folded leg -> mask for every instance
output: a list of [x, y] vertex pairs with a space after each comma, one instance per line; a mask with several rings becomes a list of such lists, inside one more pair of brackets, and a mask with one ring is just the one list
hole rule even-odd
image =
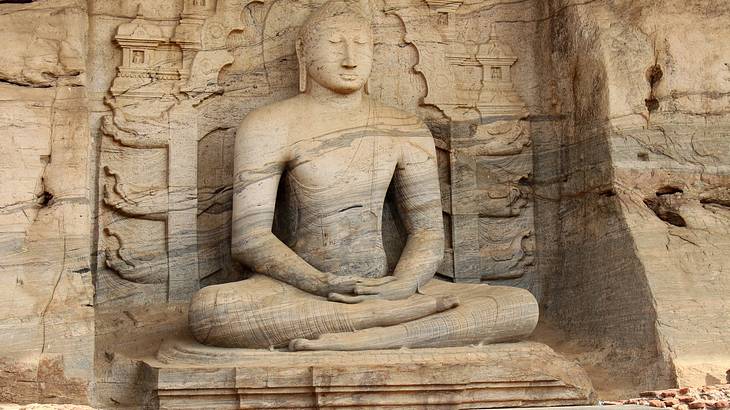
[[326, 334], [314, 340], [298, 340], [289, 345], [298, 350], [350, 350], [383, 349], [406, 347], [444, 347], [515, 340], [529, 335], [534, 329], [537, 323], [539, 313], [538, 304], [532, 295], [526, 290], [509, 287], [465, 284], [454, 284], [438, 281], [432, 281], [424, 288], [424, 293], [437, 297], [447, 295], [458, 296], [461, 305], [452, 309], [398, 325], [366, 329], [353, 332]]
[[413, 320], [451, 308], [459, 303], [456, 297], [419, 295], [402, 301], [369, 301], [357, 304], [346, 304], [328, 301], [266, 276], [258, 275], [246, 280], [203, 288], [192, 299], [189, 315], [190, 327], [197, 340], [204, 344], [227, 347], [262, 348], [287, 345], [291, 340], [300, 338], [311, 339], [324, 334], [349, 332], [372, 327], [392, 325]]

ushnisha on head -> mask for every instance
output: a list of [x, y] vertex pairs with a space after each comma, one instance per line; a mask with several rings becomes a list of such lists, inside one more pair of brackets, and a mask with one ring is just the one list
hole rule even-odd
[[331, 0], [312, 13], [302, 26], [296, 44], [297, 56], [299, 61], [300, 91], [307, 92], [309, 80], [340, 94], [349, 94], [364, 88], [372, 69], [373, 46], [372, 31], [369, 22], [363, 13], [358, 2], [343, 0]]

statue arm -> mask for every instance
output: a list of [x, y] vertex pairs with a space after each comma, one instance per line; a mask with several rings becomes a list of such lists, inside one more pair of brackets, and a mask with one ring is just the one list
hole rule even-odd
[[422, 123], [419, 131], [412, 136], [405, 138], [402, 144], [402, 154], [396, 169], [394, 185], [399, 212], [408, 233], [406, 244], [393, 274], [397, 279], [396, 283], [401, 283], [411, 294], [431, 279], [442, 262], [444, 249], [444, 237], [440, 189], [435, 147], [432, 135]]
[[401, 152], [395, 172], [394, 186], [399, 213], [408, 233], [406, 243], [393, 273], [391, 282], [376, 286], [356, 285], [354, 297], [342, 296], [337, 299], [351, 303], [374, 298], [380, 298], [392, 300], [403, 299], [412, 295], [432, 278], [443, 260], [444, 240], [441, 201], [435, 146], [432, 136], [426, 127], [419, 123], [419, 127], [406, 137], [401, 137]]
[[278, 129], [280, 121], [260, 119], [260, 113], [252, 113], [240, 126], [235, 140], [232, 227], [232, 256], [241, 263], [256, 272], [268, 275], [310, 293], [325, 296], [332, 291], [330, 276], [335, 276], [318, 270], [309, 264], [276, 237], [271, 231], [278, 185], [286, 164], [288, 152], [285, 130]]

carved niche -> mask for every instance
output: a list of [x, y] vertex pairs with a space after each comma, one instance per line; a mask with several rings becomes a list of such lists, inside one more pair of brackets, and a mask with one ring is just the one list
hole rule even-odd
[[[184, 0], [182, 13], [177, 21], [146, 18], [141, 9], [133, 19], [118, 26], [114, 41], [122, 50], [122, 60], [106, 101], [112, 112], [101, 120], [100, 197], [102, 209], [99, 220], [100, 265], [105, 267], [97, 281], [98, 300], [118, 299], [122, 295], [138, 295], [141, 301], [186, 301], [203, 283], [229, 279], [214, 277], [231, 265], [228, 243], [230, 202], [229, 157], [235, 125], [230, 111], [215, 112], [210, 97], [221, 93], [257, 99], [256, 106], [281, 98], [296, 89], [288, 83], [296, 80], [296, 59], [291, 48], [298, 25], [316, 5], [292, 1]], [[534, 226], [530, 177], [532, 171], [530, 133], [525, 107], [514, 89], [511, 68], [518, 59], [493, 28], [489, 40], [482, 45], [457, 39], [455, 26], [461, 1], [436, 1], [397, 0], [384, 3], [385, 14], [399, 18], [405, 28], [405, 41], [416, 49], [418, 62], [412, 69], [423, 76], [428, 88], [421, 104], [438, 108], [450, 119], [448, 129], [437, 141], [447, 236], [446, 261], [439, 272], [458, 281], [494, 281], [528, 287], [533, 270]]]
[[97, 280], [97, 298], [100, 302], [126, 297], [138, 297], [145, 302], [187, 301], [199, 287], [201, 279], [217, 272], [199, 260], [198, 214], [215, 208], [217, 203], [225, 203], [230, 191], [198, 193], [198, 141], [210, 132], [198, 125], [198, 106], [212, 95], [221, 91], [217, 78], [222, 68], [234, 60], [225, 43], [230, 32], [243, 29], [240, 0], [185, 0], [179, 22], [145, 18], [140, 7], [135, 18], [118, 26], [114, 41], [122, 50], [122, 60], [106, 101], [112, 113], [101, 119], [102, 151], [100, 162], [100, 196], [103, 208], [99, 218], [101, 266], [105, 266]]
[[421, 4], [404, 1], [391, 3], [389, 12], [398, 16], [406, 28], [406, 40], [415, 46], [419, 54], [419, 63], [413, 68], [424, 75], [429, 90], [422, 103], [439, 108], [449, 120], [447, 135], [437, 143], [440, 161], [448, 163], [448, 182], [442, 184], [442, 189], [448, 191], [443, 196], [450, 242], [445, 264], [439, 272], [458, 281], [476, 282], [487, 281], [532, 288], [536, 279], [534, 260], [534, 221], [531, 183], [532, 167], [532, 151], [528, 115], [525, 105], [515, 90], [511, 68], [518, 60], [511, 48], [498, 36], [496, 23], [492, 25], [489, 39], [482, 44], [457, 39], [456, 28], [462, 1], [428, 0]]

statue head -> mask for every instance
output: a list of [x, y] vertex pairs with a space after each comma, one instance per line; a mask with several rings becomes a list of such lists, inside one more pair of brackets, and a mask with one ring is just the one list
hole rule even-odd
[[328, 89], [341, 94], [348, 94], [361, 89], [365, 86], [372, 68], [373, 45], [372, 32], [369, 22], [364, 16], [359, 3], [346, 0], [331, 0], [312, 13], [302, 26], [297, 40], [296, 49], [299, 62], [300, 92], [306, 92], [308, 79]]

